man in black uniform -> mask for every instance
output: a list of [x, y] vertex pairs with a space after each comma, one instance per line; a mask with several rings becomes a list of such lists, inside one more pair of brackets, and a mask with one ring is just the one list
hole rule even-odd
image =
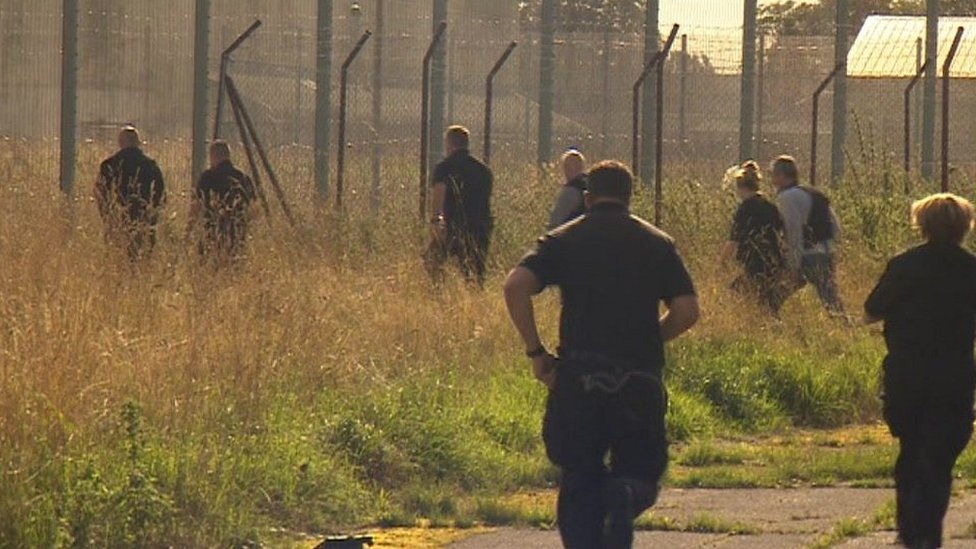
[[196, 186], [191, 206], [189, 232], [195, 227], [202, 215], [203, 221], [204, 237], [200, 244], [201, 253], [216, 254], [216, 259], [236, 259], [242, 255], [250, 216], [250, 208], [256, 196], [256, 189], [251, 179], [232, 165], [229, 146], [225, 141], [217, 140], [209, 146], [209, 156], [210, 168], [203, 173]]
[[900, 440], [900, 452], [895, 466], [897, 522], [901, 543], [913, 549], [932, 549], [942, 546], [942, 522], [949, 504], [954, 464], [972, 436], [976, 363], [974, 359], [974, 335], [976, 331], [976, 258], [961, 245], [973, 226], [973, 207], [967, 200], [948, 194], [930, 196], [912, 206], [913, 224], [920, 229], [927, 242], [892, 259], [865, 306], [868, 323], [883, 320], [888, 354], [883, 362], [884, 416], [893, 436]]
[[[549, 233], [508, 277], [504, 291], [509, 313], [526, 346], [536, 377], [550, 388], [543, 433], [549, 458], [563, 470], [558, 506], [559, 528], [565, 548], [627, 548], [633, 543], [633, 521], [656, 501], [668, 459], [665, 429], [666, 394], [661, 379], [664, 362], [664, 344], [688, 330], [698, 320], [699, 308], [692, 281], [669, 236], [628, 212], [634, 178], [628, 169], [618, 162], [602, 162], [590, 171], [586, 199], [589, 213]], [[559, 286], [562, 296], [559, 359], [552, 357], [540, 341], [531, 297], [549, 286]], [[667, 312], [658, 318], [660, 303], [666, 304]], [[609, 469], [604, 463], [609, 452]]]
[[485, 280], [486, 260], [493, 224], [491, 209], [491, 200], [493, 176], [489, 168], [469, 154], [469, 131], [461, 126], [452, 126], [447, 131], [445, 137], [446, 158], [436, 166], [433, 176], [433, 216], [431, 220], [434, 237], [425, 259], [429, 271], [436, 279], [442, 276], [443, 266], [449, 257], [456, 257], [466, 279], [475, 281], [483, 286]]
[[155, 245], [157, 225], [160, 211], [165, 199], [165, 186], [162, 173], [157, 164], [140, 149], [141, 141], [138, 131], [133, 125], [126, 125], [121, 130], [118, 137], [119, 151], [101, 163], [98, 178], [95, 187], [95, 197], [104, 225], [107, 240], [125, 247], [130, 258], [135, 261], [149, 253]]

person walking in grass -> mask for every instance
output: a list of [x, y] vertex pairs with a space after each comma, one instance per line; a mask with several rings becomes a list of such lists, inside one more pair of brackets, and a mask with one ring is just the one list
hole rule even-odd
[[734, 171], [735, 192], [741, 202], [734, 217], [729, 239], [722, 252], [723, 264], [734, 256], [744, 271], [733, 281], [732, 288], [739, 292], [758, 297], [762, 304], [777, 315], [782, 304], [783, 296], [782, 280], [785, 269], [785, 258], [783, 253], [784, 223], [778, 208], [760, 190], [761, 177], [759, 165], [753, 161], [748, 161]]
[[425, 255], [425, 261], [428, 271], [436, 281], [442, 278], [444, 265], [451, 256], [458, 259], [464, 278], [483, 286], [486, 274], [486, 262], [493, 225], [491, 202], [494, 175], [486, 165], [472, 156], [469, 149], [470, 133], [463, 126], [451, 126], [445, 133], [445, 149], [448, 156], [436, 166], [433, 176], [432, 210], [434, 214], [431, 220], [433, 240]]
[[772, 162], [772, 181], [777, 190], [778, 205], [783, 218], [787, 248], [786, 262], [792, 283], [797, 290], [808, 282], [814, 286], [822, 303], [831, 314], [842, 317], [845, 312], [836, 281], [835, 240], [839, 233], [840, 225], [827, 197], [819, 190], [799, 184], [799, 174], [796, 162], [792, 157], [783, 154]]
[[137, 260], [147, 255], [154, 248], [156, 240], [156, 228], [165, 198], [165, 184], [162, 173], [156, 162], [141, 151], [141, 141], [138, 129], [131, 125], [125, 125], [118, 134], [119, 151], [101, 163], [94, 193], [99, 212], [104, 224], [106, 239], [126, 249], [130, 259]]
[[[508, 276], [504, 291], [509, 314], [526, 347], [535, 377], [549, 388], [543, 432], [548, 458], [562, 470], [557, 515], [562, 542], [567, 549], [618, 548], [632, 547], [634, 519], [656, 502], [668, 461], [668, 445], [665, 430], [666, 393], [662, 381], [665, 343], [684, 333], [696, 323], [700, 312], [694, 286], [671, 237], [629, 212], [633, 183], [632, 173], [621, 163], [609, 161], [598, 164], [588, 173], [587, 214], [547, 234]], [[558, 359], [541, 342], [535, 319], [532, 297], [551, 285], [561, 289], [562, 311]], [[668, 311], [658, 317], [662, 302]]]
[[919, 201], [912, 206], [912, 222], [925, 239], [925, 243], [893, 258], [865, 303], [867, 323], [882, 321], [888, 353], [883, 362], [883, 414], [892, 434], [899, 440], [900, 451], [895, 466], [897, 525], [901, 543], [912, 549], [938, 548], [942, 545], [942, 524], [950, 500], [953, 466], [972, 435], [976, 364], [974, 360], [974, 335], [976, 331], [976, 257], [962, 246], [973, 225], [973, 206], [966, 200], [950, 194], [938, 194]]
[[209, 158], [210, 168], [202, 174], [194, 189], [189, 217], [188, 233], [192, 233], [202, 219], [203, 236], [199, 244], [201, 254], [210, 256], [218, 261], [238, 259], [243, 255], [251, 213], [251, 207], [257, 195], [255, 186], [251, 179], [232, 164], [230, 146], [224, 140], [216, 140], [209, 146]]
[[587, 185], [586, 164], [584, 156], [576, 149], [569, 149], [562, 156], [560, 163], [565, 179], [551, 212], [547, 229], [552, 230], [584, 214], [585, 210], [584, 197]]

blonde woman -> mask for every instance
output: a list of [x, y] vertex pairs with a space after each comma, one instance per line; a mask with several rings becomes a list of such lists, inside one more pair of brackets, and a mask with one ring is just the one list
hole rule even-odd
[[974, 416], [973, 411], [976, 370], [974, 363], [974, 334], [976, 330], [976, 258], [961, 245], [973, 228], [973, 207], [967, 200], [951, 194], [937, 194], [916, 202], [912, 208], [912, 222], [925, 239], [924, 243], [892, 259], [865, 305], [867, 322], [884, 321], [884, 331], [888, 354], [884, 360], [884, 416], [893, 436], [899, 439], [900, 451], [895, 467], [897, 518], [900, 540], [906, 547], [922, 549], [942, 547], [942, 523], [949, 503], [954, 463], [972, 436]]
[[776, 315], [782, 304], [784, 291], [782, 282], [785, 269], [785, 260], [783, 250], [784, 223], [777, 206], [760, 191], [761, 177], [758, 163], [750, 160], [734, 171], [735, 192], [741, 203], [735, 215], [729, 238], [722, 255], [723, 262], [727, 262], [733, 255], [744, 271], [731, 285], [734, 290], [756, 296]]

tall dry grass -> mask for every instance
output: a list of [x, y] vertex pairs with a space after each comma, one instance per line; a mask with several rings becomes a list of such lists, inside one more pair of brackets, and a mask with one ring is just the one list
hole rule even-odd
[[[0, 494], [0, 547], [28, 543], [139, 545], [156, 536], [175, 544], [198, 545], [248, 538], [255, 525], [283, 524], [291, 528], [325, 528], [338, 521], [370, 520], [404, 504], [394, 493], [416, 477], [466, 490], [498, 474], [502, 486], [547, 474], [534, 435], [541, 395], [531, 383], [498, 291], [504, 275], [539, 234], [557, 185], [555, 176], [501, 156], [496, 163], [496, 230], [488, 289], [479, 292], [453, 277], [442, 288], [430, 285], [419, 260], [428, 235], [416, 216], [416, 172], [409, 158], [387, 159], [381, 213], [369, 214], [366, 161], [353, 157], [346, 213], [314, 207], [310, 169], [302, 151], [276, 151], [274, 159], [301, 221], [292, 229], [279, 214], [254, 222], [248, 259], [234, 269], [215, 270], [200, 260], [183, 233], [189, 188], [183, 144], [149, 144], [169, 177], [170, 193], [158, 246], [149, 261], [133, 265], [103, 240], [96, 208], [88, 197], [98, 157], [112, 152], [89, 143], [83, 146], [76, 199], [67, 203], [55, 188], [53, 145], [7, 142], [0, 149]], [[789, 303], [782, 324], [768, 321], [756, 308], [725, 290], [734, 273], [716, 261], [735, 203], [716, 181], [668, 180], [665, 228], [675, 236], [696, 280], [706, 312], [702, 324], [675, 348], [675, 423], [688, 436], [708, 433], [711, 420], [744, 428], [772, 428], [792, 420], [824, 425], [863, 419], [877, 413], [870, 394], [881, 347], [875, 335], [827, 319], [808, 291]], [[867, 157], [847, 184], [832, 193], [846, 225], [840, 267], [842, 294], [855, 313], [888, 256], [914, 239], [907, 225], [908, 204], [926, 190], [914, 182], [906, 195], [896, 173]], [[554, 342], [559, 302], [550, 292], [540, 301], [547, 341]], [[651, 198], [641, 191], [634, 211], [649, 215]], [[145, 494], [132, 488], [135, 473], [147, 478]], [[466, 454], [463, 437], [477, 438]], [[790, 371], [772, 382], [770, 372]], [[322, 477], [308, 476], [309, 463]]]

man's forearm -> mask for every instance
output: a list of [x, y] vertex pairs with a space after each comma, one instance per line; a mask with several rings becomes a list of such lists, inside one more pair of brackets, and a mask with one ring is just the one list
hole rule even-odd
[[518, 268], [509, 275], [504, 288], [505, 299], [508, 311], [513, 324], [524, 342], [527, 351], [535, 350], [541, 346], [541, 339], [539, 335], [534, 312], [532, 297], [539, 289], [539, 284], [534, 274], [523, 268]]
[[531, 297], [527, 292], [510, 292], [506, 291], [506, 302], [512, 321], [523, 341], [528, 352], [541, 346], [541, 339], [539, 335], [534, 312], [534, 308]]
[[660, 319], [661, 333], [662, 340], [666, 343], [675, 339], [685, 332], [690, 326], [685, 326], [686, 323], [680, 321], [677, 315], [674, 314], [670, 311], [666, 311]]
[[685, 333], [696, 324], [700, 316], [700, 312], [697, 297], [691, 296], [683, 296], [673, 299], [667, 310], [660, 319], [660, 328], [662, 340], [666, 342], [673, 340]]
[[433, 189], [431, 203], [431, 212], [435, 215], [442, 215], [444, 210], [444, 206], [446, 194], [446, 186], [442, 183], [438, 183], [433, 186]]

